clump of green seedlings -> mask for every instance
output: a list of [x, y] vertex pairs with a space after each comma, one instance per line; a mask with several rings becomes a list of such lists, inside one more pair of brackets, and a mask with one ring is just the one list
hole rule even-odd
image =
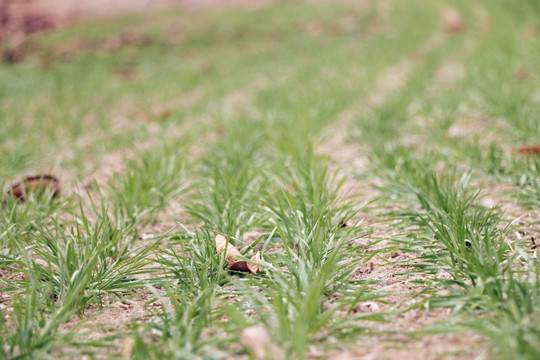
[[241, 121], [233, 128], [229, 127], [228, 133], [213, 146], [208, 155], [202, 159], [200, 171], [201, 182], [198, 186], [199, 193], [194, 197], [187, 207], [191, 216], [204, 222], [205, 226], [211, 228], [220, 233], [231, 237], [231, 243], [242, 245], [244, 232], [257, 229], [262, 224], [258, 216], [258, 207], [261, 197], [266, 185], [260, 174], [262, 166], [255, 165], [262, 162], [259, 154], [264, 141], [260, 132], [256, 126]]
[[[70, 334], [65, 332], [61, 333], [58, 330], [60, 325], [69, 320], [74, 313], [71, 305], [78, 301], [78, 294], [72, 295], [69, 299], [65, 299], [64, 306], [54, 307], [49, 296], [51, 289], [46, 283], [39, 281], [28, 281], [23, 291], [13, 296], [13, 300], [9, 311], [0, 310], [0, 356], [5, 359], [27, 359], [37, 356], [45, 358], [51, 350], [70, 341]], [[77, 290], [82, 291], [82, 286]]]
[[141, 152], [136, 158], [127, 161], [125, 171], [120, 173], [116, 171], [110, 181], [107, 192], [121, 218], [127, 227], [144, 222], [148, 223], [156, 220], [157, 214], [178, 195], [186, 191], [189, 185], [183, 176], [186, 162], [186, 145], [187, 139], [183, 139], [183, 144], [166, 144], [156, 149]]
[[[52, 217], [65, 205], [65, 201], [54, 201], [50, 192], [46, 191], [41, 193], [31, 193], [23, 202], [11, 196], [3, 196], [0, 205], [0, 255], [12, 255], [17, 253], [27, 246], [27, 242], [32, 242], [33, 236], [43, 227], [50, 225]], [[5, 187], [0, 184], [2, 191]]]
[[[537, 343], [539, 327], [535, 320], [539, 315], [540, 304], [539, 268], [527, 248], [518, 243], [510, 244], [508, 240], [509, 230], [513, 224], [506, 223], [499, 209], [478, 206], [478, 192], [470, 189], [470, 174], [458, 168], [433, 171], [433, 158], [420, 156], [409, 148], [389, 147], [379, 163], [388, 169], [389, 191], [407, 200], [410, 205], [409, 210], [396, 211], [390, 216], [415, 226], [405, 242], [405, 249], [419, 254], [424, 263], [416, 266], [420, 272], [434, 274], [433, 287], [444, 286], [450, 295], [434, 295], [426, 301], [429, 307], [452, 307], [456, 313], [465, 309], [471, 312], [476, 319], [465, 318], [461, 324], [488, 337], [503, 359], [513, 353], [524, 359], [535, 359], [540, 353]], [[450, 274], [450, 280], [440, 274]]]
[[264, 208], [270, 222], [275, 226], [274, 235], [278, 237], [280, 252], [265, 256], [263, 266], [268, 278], [249, 282], [252, 287], [262, 286], [262, 294], [248, 296], [261, 310], [258, 316], [268, 329], [280, 329], [273, 332], [276, 340], [286, 351], [288, 358], [303, 359], [310, 343], [323, 342], [349, 328], [354, 328], [355, 317], [347, 312], [358, 302], [377, 298], [382, 295], [350, 280], [362, 260], [359, 254], [359, 248], [351, 245], [351, 240], [362, 232], [360, 225], [342, 228], [341, 224], [354, 216], [355, 209], [336, 195], [340, 185], [324, 163], [314, 156], [309, 143], [298, 142], [300, 146], [289, 152], [283, 151], [268, 175], [274, 189], [267, 194], [264, 203]]

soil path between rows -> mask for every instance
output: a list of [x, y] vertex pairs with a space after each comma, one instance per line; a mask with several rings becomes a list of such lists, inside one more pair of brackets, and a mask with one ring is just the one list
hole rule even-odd
[[[370, 91], [352, 107], [344, 110], [342, 114], [332, 126], [331, 136], [322, 140], [317, 147], [317, 153], [329, 158], [331, 169], [338, 172], [338, 178], [345, 180], [341, 189], [341, 196], [352, 200], [358, 204], [376, 204], [365, 211], [360, 211], [358, 218], [352, 220], [372, 230], [368, 236], [356, 240], [355, 245], [367, 246], [367, 251], [376, 251], [389, 246], [388, 239], [397, 234], [387, 223], [377, 204], [377, 200], [384, 195], [376, 188], [381, 180], [372, 176], [360, 180], [355, 178], [355, 173], [364, 173], [370, 170], [369, 146], [351, 139], [351, 133], [355, 133], [354, 121], [361, 117], [367, 107], [380, 108], [409, 81], [414, 69], [423, 65], [428, 54], [443, 46], [447, 38], [443, 33], [435, 33], [410, 54], [404, 57], [397, 63], [390, 66], [377, 77]], [[433, 310], [415, 309], [406, 312], [395, 319], [379, 327], [380, 335], [366, 337], [362, 345], [346, 350], [337, 351], [328, 358], [344, 360], [355, 359], [448, 359], [463, 360], [476, 358], [482, 351], [483, 344], [480, 337], [469, 333], [410, 336], [413, 332], [446, 319], [451, 315], [449, 309], [437, 309]], [[371, 279], [379, 281], [377, 290], [388, 291], [393, 294], [385, 297], [382, 302], [372, 301], [357, 304], [354, 312], [367, 313], [376, 313], [394, 308], [404, 308], [422, 300], [418, 295], [423, 286], [416, 285], [413, 281], [429, 276], [406, 274], [402, 263], [417, 263], [421, 261], [415, 256], [398, 250], [394, 252], [384, 252], [374, 257], [364, 266], [360, 266], [354, 276], [355, 280], [364, 280]]]

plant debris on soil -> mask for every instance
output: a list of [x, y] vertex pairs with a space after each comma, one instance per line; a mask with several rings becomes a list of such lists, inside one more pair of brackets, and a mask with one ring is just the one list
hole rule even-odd
[[257, 251], [251, 258], [253, 262], [248, 262], [241, 259], [241, 253], [232, 245], [230, 243], [227, 238], [221, 235], [217, 235], [215, 239], [216, 247], [216, 251], [219, 253], [225, 252], [224, 253], [230, 269], [234, 271], [249, 272], [253, 274], [257, 273], [260, 269], [256, 262], [260, 260], [260, 252]]

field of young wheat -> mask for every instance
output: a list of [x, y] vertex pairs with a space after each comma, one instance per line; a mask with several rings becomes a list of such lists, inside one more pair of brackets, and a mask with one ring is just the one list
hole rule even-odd
[[540, 359], [540, 265], [537, 254], [540, 230], [540, 6], [534, 0], [465, 1], [391, 0], [350, 2], [275, 2], [253, 7], [192, 7], [83, 21], [65, 29], [33, 35], [18, 49], [20, 56], [0, 64], [0, 359]]

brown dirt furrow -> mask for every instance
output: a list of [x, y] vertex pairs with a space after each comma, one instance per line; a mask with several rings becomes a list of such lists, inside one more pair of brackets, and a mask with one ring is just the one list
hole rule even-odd
[[368, 96], [368, 104], [375, 108], [379, 108], [383, 106], [391, 96], [406, 84], [416, 66], [422, 64], [429, 53], [443, 45], [447, 37], [444, 33], [438, 32], [433, 35], [415, 51], [401, 61], [396, 65], [390, 68], [381, 76], [374, 83], [373, 89]]

